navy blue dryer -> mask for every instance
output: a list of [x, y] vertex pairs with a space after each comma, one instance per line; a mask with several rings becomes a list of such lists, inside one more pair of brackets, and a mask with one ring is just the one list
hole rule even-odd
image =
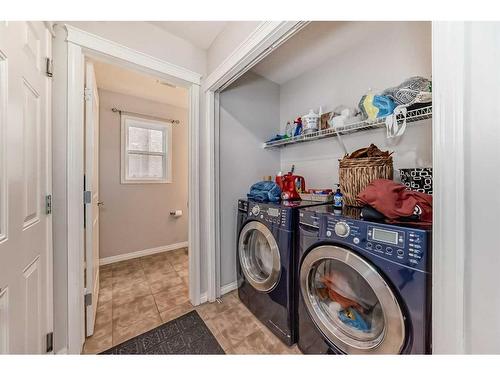
[[298, 226], [298, 208], [318, 205], [323, 203], [302, 201], [276, 203], [264, 203], [252, 201], [239, 200], [238, 205], [237, 234], [237, 259], [238, 293], [240, 299], [254, 315], [288, 346], [296, 343], [296, 302], [298, 295], [296, 281], [296, 263], [297, 259], [296, 234]]
[[299, 240], [299, 258], [298, 267], [300, 290], [298, 305], [298, 346], [304, 353], [313, 354], [329, 353], [334, 354], [424, 354], [431, 352], [431, 232], [413, 227], [363, 221], [359, 216], [359, 211], [355, 209], [350, 212], [336, 211], [330, 206], [300, 209]]

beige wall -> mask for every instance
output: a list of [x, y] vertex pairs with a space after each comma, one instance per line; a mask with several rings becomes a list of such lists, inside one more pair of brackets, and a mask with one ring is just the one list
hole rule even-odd
[[232, 21], [227, 23], [227, 24], [212, 43], [207, 51], [207, 77], [211, 73], [227, 58], [228, 58], [235, 49], [248, 38], [251, 33], [261, 24], [261, 21]]
[[[188, 114], [186, 109], [99, 89], [100, 101], [100, 184], [100, 200], [104, 202], [100, 212], [100, 258], [120, 255], [136, 251], [188, 241], [187, 205], [188, 193]], [[172, 168], [173, 184], [120, 184], [120, 115], [111, 111], [112, 107], [164, 117], [179, 119], [181, 123], [173, 126], [173, 138], [172, 142], [173, 152]], [[169, 212], [178, 209], [183, 210], [183, 216], [178, 218], [171, 217]]]
[[172, 34], [148, 22], [136, 21], [69, 21], [65, 23], [93, 34], [143, 53], [180, 66], [198, 73], [204, 75], [206, 71], [207, 57], [207, 51], [194, 45], [188, 41]]

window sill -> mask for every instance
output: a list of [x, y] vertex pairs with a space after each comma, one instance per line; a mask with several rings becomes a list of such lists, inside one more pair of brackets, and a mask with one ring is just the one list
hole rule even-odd
[[130, 184], [169, 184], [174, 183], [170, 180], [121, 180], [121, 184], [127, 185]]

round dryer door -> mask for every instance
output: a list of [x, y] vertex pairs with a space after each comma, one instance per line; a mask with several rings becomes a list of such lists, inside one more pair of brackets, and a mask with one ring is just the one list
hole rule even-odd
[[280, 265], [280, 255], [278, 246], [274, 237], [269, 229], [262, 223], [255, 221], [251, 221], [245, 225], [240, 233], [238, 247], [239, 259], [242, 270], [248, 282], [258, 291], [267, 292], [274, 288], [279, 281], [281, 268]]
[[405, 327], [404, 316], [396, 298], [390, 287], [376, 269], [365, 260], [351, 251], [337, 246], [319, 246], [308, 253], [304, 259], [300, 271], [300, 285], [303, 300], [311, 318], [329, 341], [336, 347], [346, 354], [396, 354], [400, 353], [405, 342]]

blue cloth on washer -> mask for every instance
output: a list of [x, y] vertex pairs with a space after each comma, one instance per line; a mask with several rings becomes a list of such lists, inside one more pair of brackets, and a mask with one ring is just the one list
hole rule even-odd
[[281, 197], [281, 190], [279, 186], [275, 182], [271, 181], [262, 181], [257, 183], [256, 183], [251, 186], [250, 191], [247, 195], [248, 198], [251, 199], [262, 202], [276, 202], [280, 201]]

